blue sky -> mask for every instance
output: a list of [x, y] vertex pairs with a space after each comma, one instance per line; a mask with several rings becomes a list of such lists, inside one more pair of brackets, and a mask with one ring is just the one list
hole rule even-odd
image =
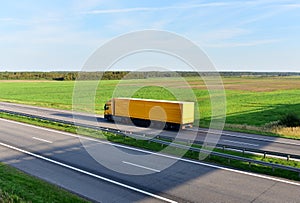
[[141, 0], [47, 0], [11, 0], [9, 1], [1, 1], [0, 14], [0, 71], [47, 71], [80, 70], [84, 63], [93, 52], [105, 42], [115, 37], [128, 32], [146, 29], [156, 29], [174, 32], [191, 40], [207, 53], [219, 71], [289, 71], [300, 72], [300, 2], [293, 0], [257, 0], [241, 1], [233, 0], [213, 1]]

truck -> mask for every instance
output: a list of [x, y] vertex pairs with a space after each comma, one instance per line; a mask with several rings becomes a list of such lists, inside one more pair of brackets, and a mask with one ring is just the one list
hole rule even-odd
[[113, 98], [105, 103], [104, 108], [104, 118], [109, 121], [112, 121], [124, 123], [132, 123], [137, 126], [170, 129], [178, 130], [193, 126], [194, 120], [194, 102], [182, 101], [155, 100], [151, 99], [129, 98]]

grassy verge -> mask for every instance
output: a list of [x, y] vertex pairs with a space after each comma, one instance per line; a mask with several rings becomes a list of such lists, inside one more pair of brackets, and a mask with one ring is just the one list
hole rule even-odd
[[[201, 155], [197, 152], [189, 151], [185, 153], [183, 150], [173, 147], [169, 147], [166, 151], [166, 146], [159, 144], [142, 140], [137, 140], [133, 138], [95, 130], [92, 129], [80, 128], [69, 125], [47, 121], [23, 117], [24, 116], [17, 116], [4, 113], [0, 113], [0, 117], [3, 118], [19, 121], [31, 124], [40, 126], [64, 131], [74, 133], [78, 133], [82, 135], [89, 136], [100, 139], [105, 139], [112, 142], [136, 147], [146, 149], [153, 151], [158, 151], [165, 150], [164, 152], [174, 155], [179, 155], [184, 154], [184, 157], [187, 158], [198, 160]], [[208, 156], [202, 161], [210, 162], [235, 168], [258, 173], [281, 177], [294, 180], [300, 180], [298, 173], [285, 170], [277, 169], [273, 170], [272, 168], [254, 164], [249, 165], [249, 163], [240, 161], [230, 160], [223, 158], [215, 156]], [[262, 156], [250, 154], [244, 154], [241, 152], [229, 151], [231, 150], [214, 149], [214, 151], [240, 156], [262, 161], [300, 168], [300, 162], [289, 160], [289, 161], [282, 159], [269, 157], [265, 158]], [[198, 145], [192, 145], [195, 147], [201, 147]]]
[[293, 127], [295, 128], [289, 127], [282, 127], [265, 129], [262, 127], [251, 126], [245, 125], [232, 125], [229, 124], [225, 125], [224, 130], [235, 132], [247, 133], [261, 135], [269, 136], [274, 137], [291, 139], [298, 140], [300, 140], [300, 134], [299, 136], [300, 131], [300, 127]]
[[0, 202], [12, 202], [10, 203], [17, 202], [88, 202], [80, 198], [75, 195], [68, 192], [58, 187], [48, 183], [39, 179], [26, 174], [14, 168], [4, 164], [0, 163]]

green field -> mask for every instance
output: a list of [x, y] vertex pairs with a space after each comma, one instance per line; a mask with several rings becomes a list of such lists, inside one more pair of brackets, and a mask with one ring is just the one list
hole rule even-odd
[[[226, 126], [232, 128], [238, 128], [247, 130], [251, 129], [259, 131], [265, 126], [272, 122], [279, 120], [286, 114], [290, 112], [300, 115], [300, 77], [233, 77], [223, 78], [227, 102], [226, 107]], [[112, 97], [115, 89], [120, 90], [118, 96], [131, 96], [139, 98], [143, 98], [175, 100], [174, 92], [177, 98], [191, 100], [187, 94], [190, 88], [196, 97], [200, 111], [200, 126], [204, 127], [208, 127], [211, 117], [210, 95], [204, 83], [197, 78], [191, 77], [186, 79], [188, 85], [178, 78], [159, 78], [132, 80], [123, 80], [121, 84], [116, 80], [102, 80], [97, 89], [95, 100], [97, 113], [102, 114], [105, 101]], [[5, 101], [35, 105], [63, 109], [72, 109], [72, 104], [74, 85], [75, 81], [0, 81], [0, 87], [1, 91], [0, 100]], [[82, 96], [82, 98], [86, 98], [91, 97], [91, 92], [84, 90], [97, 85], [95, 81], [83, 81], [79, 83], [84, 85]], [[83, 107], [82, 110], [89, 110]], [[132, 94], [131, 90], [135, 93]]]

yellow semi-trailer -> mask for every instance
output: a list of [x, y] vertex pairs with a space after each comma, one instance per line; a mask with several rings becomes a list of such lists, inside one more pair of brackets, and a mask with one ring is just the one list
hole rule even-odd
[[194, 120], [194, 102], [175, 101], [159, 100], [144, 99], [130, 98], [113, 98], [107, 102], [104, 107], [104, 118], [111, 121], [116, 121], [125, 123], [132, 122], [136, 125], [148, 127], [163, 127], [167, 129], [177, 129], [181, 128], [192, 127]]

